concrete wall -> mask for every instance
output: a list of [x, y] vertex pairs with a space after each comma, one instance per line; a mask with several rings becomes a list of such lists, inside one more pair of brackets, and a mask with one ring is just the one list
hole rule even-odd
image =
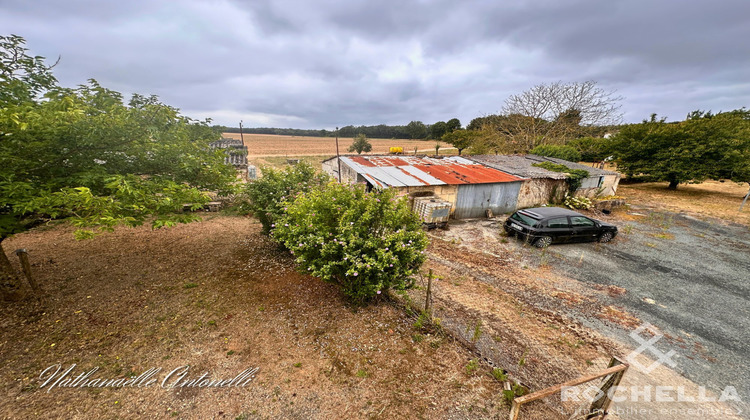
[[[347, 163], [341, 162], [342, 182], [347, 183], [366, 183], [365, 178], [361, 176], [353, 169], [346, 164]], [[322, 168], [324, 172], [331, 176], [334, 180], [338, 180], [338, 163], [337, 159], [332, 159], [322, 163]]]
[[337, 160], [335, 159], [331, 159], [326, 161], [322, 162], [322, 168], [323, 172], [324, 172], [330, 176], [335, 179], [338, 179], [337, 172]]
[[[322, 167], [323, 171], [329, 175], [334, 179], [338, 180], [338, 159], [334, 158], [323, 162]], [[354, 182], [353, 179], [356, 179], [356, 172], [352, 178], [352, 173], [354, 171], [342, 162], [341, 166], [342, 172], [342, 182]], [[348, 174], [349, 178], [346, 178]]]
[[[620, 176], [619, 174], [614, 174], [612, 175], [593, 176], [583, 180], [581, 188], [578, 189], [575, 194], [577, 196], [583, 196], [589, 198], [609, 196], [616, 195], [616, 191], [619, 184]], [[604, 177], [601, 181], [601, 186], [599, 186], [600, 177]]]

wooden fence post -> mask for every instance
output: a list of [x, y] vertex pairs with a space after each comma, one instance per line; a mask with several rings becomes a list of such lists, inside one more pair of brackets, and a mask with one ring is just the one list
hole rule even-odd
[[14, 253], [18, 256], [22, 266], [23, 271], [35, 295], [38, 300], [42, 301], [43, 297], [42, 290], [32, 276], [31, 267], [29, 261], [28, 254], [26, 249], [17, 249]]
[[[611, 376], [600, 386], [601, 395], [597, 400], [592, 401], [587, 419], [592, 419], [601, 416], [606, 416], [612, 401], [609, 394], [610, 389], [617, 387], [622, 379], [627, 369], [615, 373]], [[608, 368], [624, 364], [622, 361], [615, 357], [613, 357], [609, 363]]]
[[513, 401], [511, 408], [509, 419], [512, 420], [517, 420], [519, 416], [521, 403], [520, 405], [515, 401]]
[[432, 283], [433, 273], [432, 269], [429, 270], [428, 278], [428, 282], [426, 294], [425, 307], [425, 311], [431, 318], [431, 297], [432, 293], [431, 288]]
[[[610, 363], [611, 366], [597, 373], [580, 377], [576, 379], [525, 395], [517, 397], [513, 400], [509, 418], [511, 420], [517, 420], [519, 416], [521, 406], [528, 403], [556, 394], [560, 394], [564, 388], [577, 386], [596, 379], [614, 375], [601, 386], [600, 390], [606, 386], [611, 387], [619, 383], [629, 366], [618, 359], [613, 359]], [[592, 403], [591, 409], [595, 409], [594, 404], [600, 403], [604, 412], [598, 412], [595, 416], [606, 416], [606, 410], [611, 402], [607, 397], [606, 402], [601, 398]], [[601, 390], [606, 394], [609, 388], [605, 390]]]

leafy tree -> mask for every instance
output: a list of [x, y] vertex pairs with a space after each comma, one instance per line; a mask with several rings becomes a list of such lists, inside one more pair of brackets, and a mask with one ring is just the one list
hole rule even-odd
[[284, 244], [296, 258], [300, 270], [340, 286], [345, 295], [357, 302], [364, 302], [392, 288], [400, 290], [412, 287], [414, 283], [412, 279], [425, 259], [424, 251], [429, 242], [421, 227], [421, 220], [410, 210], [406, 198], [397, 198], [393, 189], [378, 190], [368, 193], [363, 185], [348, 185], [331, 183], [324, 187], [302, 194], [289, 204], [286, 213], [278, 222], [272, 236]]
[[439, 139], [448, 132], [448, 127], [446, 123], [442, 121], [439, 121], [430, 126], [430, 132], [431, 138], [435, 139]]
[[92, 80], [86, 85], [73, 89], [60, 88], [41, 57], [28, 57], [22, 37], [0, 37], [0, 58], [3, 90], [0, 99], [0, 288], [9, 297], [16, 297], [19, 286], [18, 279], [2, 248], [3, 239], [53, 219], [67, 218], [80, 229], [75, 232], [78, 238], [93, 236], [93, 229], [110, 230], [119, 225], [137, 226], [149, 220], [154, 228], [198, 220], [194, 213], [181, 213], [184, 204], [189, 203], [198, 208], [209, 201], [208, 190], [228, 195], [232, 190], [236, 175], [233, 168], [224, 164], [223, 152], [210, 150], [207, 144], [220, 136], [204, 122], [199, 122], [180, 115], [176, 109], [160, 103], [157, 98], [134, 95], [126, 106], [119, 93], [107, 89]]
[[459, 119], [458, 118], [449, 119], [446, 123], [448, 131], [449, 132], [453, 132], [461, 129], [461, 123]]
[[500, 115], [486, 115], [481, 117], [473, 118], [466, 128], [468, 130], [478, 131], [482, 129], [487, 126], [497, 126], [502, 118]]
[[406, 131], [411, 139], [423, 139], [427, 137], [427, 128], [423, 122], [419, 121], [411, 121], [406, 127]]
[[580, 154], [582, 161], [589, 162], [601, 162], [612, 155], [612, 140], [604, 138], [588, 137], [582, 137], [571, 140], [566, 144], [576, 149]]
[[364, 134], [358, 134], [354, 139], [354, 141], [348, 149], [349, 152], [353, 152], [356, 151], [359, 155], [363, 152], [370, 152], [372, 149], [372, 145]]
[[286, 202], [303, 193], [325, 184], [328, 180], [327, 175], [317, 173], [316, 169], [306, 162], [302, 162], [298, 164], [281, 170], [265, 167], [261, 169], [263, 176], [246, 185], [245, 192], [248, 202], [247, 207], [262, 224], [264, 233], [268, 234], [275, 226], [276, 221], [284, 215], [287, 206]]
[[747, 170], [750, 146], [750, 119], [746, 110], [742, 109], [734, 111], [716, 114], [706, 113], [698, 111], [691, 113], [685, 121], [674, 123], [667, 123], [662, 119], [657, 121], [655, 113], [650, 120], [637, 124], [624, 126], [614, 140], [613, 148], [618, 168], [629, 176], [645, 175], [654, 180], [669, 182], [668, 189], [676, 189], [680, 183], [728, 178], [744, 182], [750, 181]]
[[446, 134], [442, 137], [442, 141], [443, 141], [452, 145], [458, 149], [459, 155], [461, 155], [462, 151], [467, 148], [471, 146], [480, 136], [480, 132], [471, 130], [464, 130], [460, 129]]
[[[534, 146], [529, 146], [535, 142], [527, 142], [524, 131], [533, 120], [528, 117], [518, 114], [510, 115], [492, 115], [475, 119], [466, 129], [476, 131], [480, 133], [479, 137], [472, 143], [472, 153], [485, 153], [489, 151], [496, 153], [527, 153]], [[541, 121], [540, 124], [544, 124], [547, 122]]]
[[499, 115], [488, 115], [473, 119], [466, 128], [466, 132], [471, 132], [472, 139], [468, 147], [472, 154], [503, 153], [519, 153], [528, 151], [517, 147], [516, 143], [508, 136], [502, 133], [499, 128], [508, 117]]
[[47, 66], [44, 62], [44, 57], [28, 55], [28, 51], [25, 47], [25, 41], [22, 37], [15, 35], [0, 36], [0, 104], [12, 104], [16, 105], [34, 100], [41, 94], [52, 88], [57, 86], [57, 81], [51, 71], [54, 66]]
[[[724, 156], [722, 168], [719, 175], [719, 179], [729, 179], [738, 183], [746, 183], [750, 186], [750, 111], [743, 108], [728, 113], [730, 118], [741, 126], [738, 130], [738, 134], [735, 136], [733, 144], [729, 147]], [[741, 212], [750, 195], [750, 189], [745, 196], [739, 208]]]
[[557, 158], [573, 162], [577, 162], [581, 160], [581, 154], [574, 147], [566, 145], [539, 145], [530, 151], [531, 154]]

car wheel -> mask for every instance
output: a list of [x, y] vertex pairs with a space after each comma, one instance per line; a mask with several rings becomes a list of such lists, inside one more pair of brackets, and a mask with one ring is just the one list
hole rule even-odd
[[614, 236], [612, 233], [613, 232], [605, 232], [601, 234], [599, 238], [599, 242], [606, 243], [612, 240]]
[[549, 236], [544, 236], [539, 238], [534, 242], [534, 246], [535, 246], [539, 248], [544, 248], [549, 246], [552, 242], [552, 238]]
[[505, 232], [507, 237], [513, 237], [515, 236], [515, 232], [512, 230], [507, 230], [506, 228]]

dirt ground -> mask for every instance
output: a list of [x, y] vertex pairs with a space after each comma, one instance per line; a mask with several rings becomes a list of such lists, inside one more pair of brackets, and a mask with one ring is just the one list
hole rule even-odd
[[[414, 330], [414, 318], [387, 301], [361, 308], [349, 307], [333, 286], [293, 271], [291, 260], [258, 232], [261, 227], [250, 218], [210, 215], [202, 222], [156, 231], [147, 228], [123, 229], [85, 241], [74, 241], [71, 227], [61, 224], [25, 233], [4, 241], [5, 249], [27, 248], [34, 272], [49, 298], [46, 308], [29, 303], [3, 305], [0, 328], [0, 418], [159, 418], [505, 418], [508, 409], [501, 399], [501, 383], [490, 377], [485, 362], [475, 371], [467, 371], [467, 364], [477, 356], [447, 336]], [[94, 377], [109, 379], [131, 377], [152, 368], [162, 368], [159, 379], [178, 366], [189, 365], [192, 378], [206, 371], [213, 378], [232, 378], [247, 368], [259, 367], [255, 380], [244, 388], [212, 389], [188, 388], [177, 390], [158, 387], [117, 389], [40, 389], [39, 375], [47, 366], [78, 364], [74, 374], [99, 367]]]
[[[747, 321], [741, 314], [747, 312], [747, 289], [743, 275], [750, 267], [743, 257], [750, 236], [742, 234], [742, 225], [723, 226], [666, 212], [650, 213], [644, 208], [607, 214], [591, 215], [620, 226], [622, 231], [612, 243], [560, 244], [541, 250], [498, 233], [504, 216], [493, 220], [454, 221], [447, 231], [434, 231], [431, 258], [437, 265], [462, 274], [459, 281], [440, 281], [437, 296], [472, 311], [482, 329], [498, 335], [504, 346], [501, 350], [479, 343], [477, 347], [492, 360], [505, 364], [518, 379], [537, 390], [601, 369], [609, 354], [625, 359], [640, 344], [628, 335], [646, 321], [654, 325], [666, 336], [657, 346], [663, 353], [674, 350], [675, 369], [664, 368], [653, 372], [641, 372], [631, 366], [622, 385], [634, 387], [680, 386], [695, 397], [701, 385], [716, 396], [729, 385], [735, 388], [743, 402], [747, 400]], [[745, 404], [732, 402], [731, 406], [707, 402], [652, 402], [624, 400], [612, 406], [623, 413], [619, 418], [634, 419], [733, 418], [748, 411]], [[549, 397], [545, 402], [566, 412], [577, 409]], [[531, 363], [522, 366], [514, 362], [521, 351]], [[690, 411], [713, 410], [716, 415], [689, 415]], [[457, 328], [466, 329], [468, 338], [475, 329], [470, 322]], [[444, 313], [452, 315], [449, 304]]]
[[680, 184], [677, 190], [671, 191], [666, 189], [667, 183], [663, 182], [653, 183], [627, 184], [621, 183], [618, 189], [618, 195], [625, 196], [630, 203], [654, 207], [675, 212], [717, 218], [744, 224], [750, 227], [750, 199], [741, 213], [738, 210], [743, 198], [748, 192], [748, 184], [739, 184], [734, 182], [707, 181], [699, 184]]
[[[269, 156], [334, 156], [336, 152], [335, 138], [327, 137], [314, 137], [254, 134], [243, 134], [245, 142], [248, 148], [248, 157]], [[388, 153], [390, 147], [402, 147], [405, 154], [414, 153], [415, 146], [420, 152], [430, 152], [434, 153], [436, 140], [386, 139], [368, 139], [372, 146], [372, 154], [383, 154]], [[353, 138], [339, 137], [339, 150], [341, 154], [347, 154], [349, 146], [353, 143]], [[240, 133], [223, 133], [223, 137], [240, 139]], [[443, 149], [451, 146], [447, 144], [442, 144]]]
[[[417, 329], [415, 313], [390, 300], [358, 309], [347, 305], [333, 286], [293, 271], [292, 261], [261, 234], [253, 219], [211, 214], [202, 222], [154, 232], [147, 228], [123, 229], [86, 241], [74, 241], [69, 225], [57, 224], [22, 234], [3, 242], [6, 252], [27, 247], [34, 272], [49, 297], [45, 307], [30, 302], [4, 305], [0, 311], [0, 417], [132, 418], [139, 417], [212, 418], [506, 418], [508, 408], [501, 399], [502, 384], [489, 376], [490, 368], [503, 369], [514, 380], [533, 391], [603, 369], [612, 355], [622, 356], [629, 350], [608, 337], [611, 330], [631, 331], [643, 320], [623, 302], [632, 291], [613, 282], [586, 282], [559, 269], [560, 253], [526, 248], [498, 235], [500, 219], [453, 224], [449, 231], [433, 231], [427, 268], [439, 277], [433, 281], [433, 311], [440, 329]], [[189, 365], [194, 378], [207, 371], [213, 378], [230, 378], [250, 367], [260, 368], [253, 383], [241, 389], [166, 389], [156, 386], [144, 389], [39, 389], [42, 369], [55, 364], [78, 364], [77, 373], [97, 367], [100, 378], [124, 378], [160, 367], [159, 379], [178, 366]], [[620, 191], [632, 203], [655, 205], [700, 217], [718, 213], [733, 221], [731, 210], [742, 194], [737, 184], [708, 183], [667, 191], [659, 184], [622, 185]], [[560, 401], [548, 402], [525, 411], [527, 418], [557, 418], [551, 407], [561, 409]], [[423, 307], [426, 281], [409, 293], [413, 307]], [[668, 369], [659, 380], [674, 384], [686, 380]], [[632, 215], [614, 214], [618, 224], [638, 226]], [[660, 230], [645, 245], [674, 239]], [[647, 221], [659, 230], [664, 221], [655, 216]], [[602, 252], [599, 245], [585, 244], [587, 252]], [[628, 374], [630, 383], [646, 380], [636, 374]], [[564, 257], [576, 264], [578, 253]]]

